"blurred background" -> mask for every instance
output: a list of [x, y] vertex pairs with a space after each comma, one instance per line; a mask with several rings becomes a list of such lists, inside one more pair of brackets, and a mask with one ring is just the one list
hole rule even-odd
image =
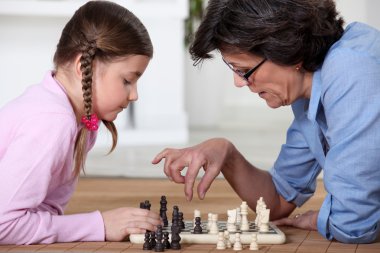
[[[275, 160], [282, 144], [285, 140], [286, 131], [292, 119], [290, 106], [272, 110], [255, 94], [251, 93], [247, 88], [236, 88], [233, 84], [232, 72], [223, 64], [218, 53], [213, 60], [206, 61], [199, 67], [193, 67], [188, 51], [188, 39], [199, 23], [199, 19], [207, 2], [200, 0], [119, 0], [114, 2], [121, 4], [136, 14], [148, 29], [155, 48], [154, 57], [146, 72], [139, 83], [139, 100], [118, 116], [116, 123], [119, 133], [119, 142], [115, 151], [107, 156], [111, 141], [111, 137], [104, 129], [100, 129], [97, 144], [89, 154], [86, 169], [86, 176], [100, 176], [136, 178], [163, 177], [162, 165], [152, 166], [151, 161], [156, 154], [166, 147], [178, 148], [196, 144], [212, 137], [224, 137], [231, 140], [250, 162], [263, 169], [269, 169]], [[40, 82], [47, 71], [53, 68], [52, 60], [62, 29], [77, 8], [87, 1], [77, 0], [0, 0], [0, 107], [19, 95], [30, 85]], [[378, 15], [380, 8], [380, 0], [336, 0], [337, 7], [347, 24], [356, 21], [366, 22], [380, 30], [380, 19]]]

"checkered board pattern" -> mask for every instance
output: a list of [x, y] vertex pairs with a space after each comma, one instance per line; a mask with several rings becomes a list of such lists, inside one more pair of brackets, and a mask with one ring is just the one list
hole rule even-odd
[[[277, 227], [273, 224], [269, 223], [269, 232], [260, 232], [254, 223], [250, 223], [250, 229], [244, 232], [237, 230], [237, 232], [230, 232], [230, 240], [232, 244], [235, 240], [235, 234], [240, 233], [241, 244], [250, 244], [252, 240], [252, 234], [257, 232], [257, 244], [281, 244], [285, 243], [286, 238], [284, 233]], [[207, 232], [207, 222], [201, 223], [203, 234], [193, 234], [193, 221], [185, 221], [185, 229], [182, 229], [180, 235], [181, 239], [180, 243], [197, 244], [216, 244], [218, 240], [218, 234], [210, 234]], [[130, 242], [138, 244], [144, 244], [144, 234], [130, 234]], [[218, 221], [219, 232], [222, 232], [226, 230], [226, 221]], [[169, 232], [169, 238], [171, 237], [171, 233], [170, 229], [171, 225], [170, 223], [169, 226], [163, 228], [163, 232]]]

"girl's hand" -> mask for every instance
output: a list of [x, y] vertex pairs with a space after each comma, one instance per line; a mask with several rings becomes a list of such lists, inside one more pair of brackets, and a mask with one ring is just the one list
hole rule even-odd
[[143, 233], [147, 230], [154, 231], [157, 229], [157, 225], [163, 225], [161, 219], [159, 215], [151, 211], [145, 209], [126, 207], [122, 207], [124, 208], [120, 208], [102, 212], [102, 215], [105, 227], [105, 241], [122, 241], [126, 236], [130, 234]]
[[[211, 139], [192, 147], [181, 149], [170, 149], [168, 148], [162, 151], [153, 159], [152, 164], [158, 164], [161, 160], [165, 159], [164, 168], [164, 172], [169, 179], [177, 183], [181, 183], [185, 185], [185, 189], [184, 189], [187, 200], [191, 200], [193, 196], [193, 190], [194, 184], [200, 169], [202, 168], [205, 172], [198, 185], [197, 191], [200, 199], [203, 199], [206, 193], [213, 181], [218, 175], [227, 162], [232, 149], [232, 145], [228, 140], [220, 138], [214, 138], [216, 139]], [[186, 167], [187, 169], [185, 175], [180, 174]]]
[[320, 211], [314, 211], [310, 210], [305, 213], [301, 214], [298, 214], [292, 217], [283, 218], [272, 222], [274, 224], [278, 226], [285, 225], [307, 230], [317, 230], [317, 220], [319, 212]]

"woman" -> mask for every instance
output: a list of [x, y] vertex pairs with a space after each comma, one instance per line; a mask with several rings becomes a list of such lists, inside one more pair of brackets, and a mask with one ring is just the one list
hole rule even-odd
[[[275, 163], [269, 172], [261, 170], [250, 164], [228, 140], [220, 138], [208, 140], [196, 146], [184, 149], [166, 149], [153, 158], [154, 165], [165, 159], [164, 171], [167, 176], [177, 183], [185, 183], [185, 195], [190, 200], [195, 179], [201, 167], [206, 171], [198, 186], [198, 195], [202, 199], [216, 176], [221, 172], [237, 193], [253, 209], [259, 196], [263, 196], [271, 212], [271, 220], [275, 220], [278, 225], [286, 224], [305, 229], [317, 230], [325, 237], [347, 243], [369, 243], [375, 241], [379, 233], [380, 202], [380, 32], [362, 23], [352, 23], [343, 30], [343, 19], [338, 15], [333, 0], [210, 0], [207, 12], [197, 32], [190, 50], [196, 64], [211, 57], [210, 52], [218, 49], [225, 62], [234, 73], [234, 82], [237, 87], [247, 86], [253, 93], [257, 93], [272, 109], [291, 104], [295, 119], [287, 131], [287, 139]], [[312, 196], [316, 187], [316, 178], [323, 169], [327, 195], [319, 210], [288, 218], [296, 206], [300, 206]], [[188, 169], [184, 177], [180, 173], [186, 166]]]

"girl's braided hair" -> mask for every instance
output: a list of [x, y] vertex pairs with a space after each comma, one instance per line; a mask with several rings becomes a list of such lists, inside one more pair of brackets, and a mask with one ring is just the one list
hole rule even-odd
[[[153, 47], [148, 32], [144, 26], [136, 16], [125, 8], [115, 3], [104, 1], [90, 1], [78, 9], [63, 29], [54, 57], [55, 68], [66, 65], [74, 60], [81, 53], [80, 63], [81, 63], [83, 100], [85, 115], [89, 118], [92, 112], [92, 91], [93, 61], [95, 59], [101, 62], [109, 62], [118, 58], [130, 55], [144, 55], [151, 58], [153, 55]], [[74, 175], [77, 176], [84, 167], [85, 159], [87, 153], [88, 137], [88, 131], [84, 126], [78, 134], [76, 141], [74, 152], [75, 161], [74, 170]], [[110, 152], [112, 152], [116, 146], [117, 142], [117, 130], [113, 122], [103, 121], [104, 125], [112, 133], [113, 143]]]

